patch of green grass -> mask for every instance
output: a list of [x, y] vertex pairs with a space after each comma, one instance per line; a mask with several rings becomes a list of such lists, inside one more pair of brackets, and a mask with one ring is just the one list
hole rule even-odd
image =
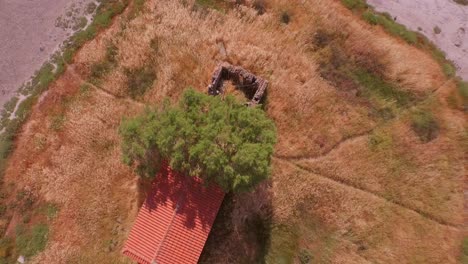
[[129, 95], [134, 99], [143, 96], [146, 92], [153, 84], [156, 78], [156, 74], [152, 67], [147, 66], [135, 69], [125, 69], [125, 73], [127, 77], [127, 87]]
[[49, 228], [46, 224], [38, 224], [33, 226], [30, 230], [22, 225], [18, 225], [16, 231], [16, 248], [20, 255], [24, 255], [26, 257], [31, 257], [44, 250], [46, 246], [48, 240]]
[[468, 82], [460, 81], [458, 84], [458, 89], [459, 93], [465, 100], [468, 99]]
[[223, 0], [196, 0], [195, 3], [195, 4], [197, 7], [213, 9], [219, 11], [224, 11], [226, 7], [227, 3]]
[[460, 259], [462, 264], [467, 264], [468, 262], [468, 237], [465, 237], [462, 242], [462, 247]]
[[365, 88], [363, 92], [365, 96], [371, 97], [376, 97], [382, 99], [391, 101], [395, 101], [397, 105], [401, 107], [409, 104], [413, 99], [413, 95], [408, 92], [400, 90], [393, 85], [383, 79], [379, 76], [368, 71], [362, 70], [357, 70], [354, 74], [354, 78], [359, 84]]
[[405, 40], [408, 43], [413, 45], [418, 42], [418, 37], [417, 33], [407, 29], [405, 26], [395, 22], [394, 20], [385, 15], [378, 14], [371, 10], [366, 10], [362, 15], [363, 19], [369, 23], [373, 25], [381, 25], [385, 30], [391, 34], [398, 36]]
[[366, 0], [341, 0], [341, 1], [348, 9], [353, 10], [359, 10], [366, 9], [368, 5], [367, 4], [365, 1]]
[[443, 63], [442, 65], [442, 69], [446, 77], [447, 76], [449, 78], [455, 77], [456, 73], [456, 69], [454, 65], [450, 63]]
[[392, 135], [382, 130], [375, 130], [369, 137], [369, 142], [368, 140], [369, 148], [374, 151], [383, 150], [385, 150], [390, 149], [393, 145], [393, 140]]
[[426, 143], [434, 139], [438, 136], [439, 132], [439, 126], [432, 112], [428, 109], [422, 108], [418, 108], [411, 113], [411, 124], [412, 128], [419, 137], [422, 142]]

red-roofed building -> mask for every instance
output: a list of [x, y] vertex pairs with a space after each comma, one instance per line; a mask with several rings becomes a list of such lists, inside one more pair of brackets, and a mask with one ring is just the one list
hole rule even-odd
[[182, 263], [186, 264], [197, 263], [224, 197], [224, 193], [219, 187], [212, 185], [207, 187], [202, 184], [200, 179], [185, 176], [173, 171], [166, 165], [154, 180], [151, 191], [141, 208], [123, 250], [124, 254], [141, 264], [157, 264]]

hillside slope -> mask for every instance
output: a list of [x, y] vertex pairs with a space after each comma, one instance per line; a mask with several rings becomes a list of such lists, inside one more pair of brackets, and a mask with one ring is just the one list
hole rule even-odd
[[[58, 213], [50, 222], [50, 234], [46, 249], [32, 260], [37, 263], [127, 263], [120, 251], [137, 213], [140, 190], [137, 176], [122, 163], [118, 130], [121, 118], [142, 112], [146, 104], [159, 104], [167, 95], [175, 100], [188, 86], [205, 92], [213, 70], [219, 61], [229, 61], [267, 79], [270, 83], [265, 109], [279, 130], [271, 178], [252, 193], [231, 195], [226, 199], [201, 259], [201, 263], [309, 263], [457, 263], [462, 239], [464, 159], [466, 148], [466, 115], [460, 110], [455, 81], [448, 79], [430, 55], [386, 33], [379, 27], [369, 25], [334, 0], [300, 1], [272, 0], [261, 6], [262, 1], [236, 7], [217, 5], [215, 1], [194, 1], [151, 0], [126, 12], [115, 19], [111, 27], [81, 49], [63, 75], [38, 102], [16, 143], [4, 180], [5, 199], [14, 200], [18, 192], [25, 190], [33, 194], [37, 203], [44, 201], [58, 205]], [[20, 219], [25, 212], [11, 207], [7, 212], [8, 219]]]

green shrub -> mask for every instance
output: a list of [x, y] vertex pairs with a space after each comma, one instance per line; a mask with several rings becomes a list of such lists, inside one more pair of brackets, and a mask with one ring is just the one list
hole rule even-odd
[[420, 108], [412, 112], [411, 116], [412, 128], [419, 137], [422, 142], [426, 143], [434, 139], [438, 136], [439, 130], [439, 126], [431, 111], [424, 109]]
[[122, 143], [123, 159], [126, 164], [136, 166], [137, 173], [143, 177], [154, 177], [162, 161], [167, 160], [171, 167], [188, 175], [201, 177], [207, 182], [215, 182], [226, 191], [238, 191], [249, 190], [269, 176], [271, 159], [276, 138], [276, 130], [274, 124], [260, 108], [250, 108], [237, 101], [231, 96], [227, 96], [224, 101], [219, 97], [214, 97], [188, 89], [183, 95], [178, 105], [170, 106], [167, 100], [162, 109], [148, 109], [143, 115], [123, 121], [120, 128], [120, 134], [123, 139]]
[[134, 99], [143, 96], [149, 88], [151, 88], [156, 78], [156, 74], [152, 67], [146, 66], [141, 68], [135, 69], [125, 69], [125, 73], [127, 77], [127, 89], [130, 96]]

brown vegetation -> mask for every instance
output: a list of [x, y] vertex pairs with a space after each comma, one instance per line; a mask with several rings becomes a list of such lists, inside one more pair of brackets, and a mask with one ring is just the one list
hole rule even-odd
[[[238, 65], [270, 81], [265, 110], [278, 126], [278, 140], [271, 178], [253, 193], [236, 195], [226, 200], [201, 260], [205, 263], [251, 263], [257, 260], [309, 263], [456, 263], [460, 253], [463, 203], [462, 181], [464, 176], [463, 155], [466, 150], [466, 115], [460, 111], [460, 100], [455, 82], [447, 80], [438, 63], [428, 54], [361, 21], [337, 1], [327, 0], [293, 2], [284, 0], [246, 1], [248, 5], [194, 8], [194, 1], [164, 1], [147, 1], [140, 13], [127, 18], [128, 12], [117, 18], [111, 27], [81, 49], [74, 59], [74, 63], [38, 102], [16, 143], [5, 177], [5, 185], [17, 190], [27, 187], [43, 200], [57, 204], [60, 209], [50, 228], [50, 240], [45, 250], [33, 260], [38, 263], [126, 263], [119, 251], [136, 216], [138, 198], [137, 177], [122, 163], [118, 127], [122, 117], [135, 115], [144, 109], [144, 104], [158, 104], [167, 96], [176, 99], [188, 85], [205, 93], [213, 68], [222, 60]], [[104, 74], [93, 74], [93, 65], [108, 65]], [[428, 113], [431, 118], [417, 119], [421, 111]], [[109, 57], [109, 46], [115, 46], [114, 53]], [[128, 91], [143, 84], [146, 89]]]

